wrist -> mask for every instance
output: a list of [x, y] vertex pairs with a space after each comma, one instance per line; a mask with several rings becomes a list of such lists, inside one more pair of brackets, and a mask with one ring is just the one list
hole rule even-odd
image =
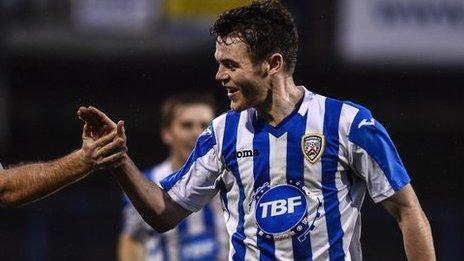
[[95, 166], [92, 161], [87, 158], [85, 153], [82, 148], [73, 153], [74, 155], [75, 153], [75, 161], [78, 165], [78, 168], [83, 170], [85, 172], [91, 172], [95, 170]]
[[112, 169], [111, 170], [112, 173], [116, 176], [125, 175], [125, 173], [129, 172], [131, 168], [133, 163], [127, 153], [126, 153], [124, 157], [121, 160], [119, 164]]

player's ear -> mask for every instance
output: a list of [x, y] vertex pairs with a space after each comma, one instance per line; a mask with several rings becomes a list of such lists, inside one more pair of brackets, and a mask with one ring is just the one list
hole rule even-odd
[[268, 57], [266, 64], [265, 72], [270, 75], [271, 75], [275, 74], [283, 69], [284, 63], [283, 56], [279, 53], [274, 53]]
[[168, 146], [172, 144], [173, 140], [173, 138], [168, 128], [165, 127], [161, 129], [161, 137], [164, 144]]

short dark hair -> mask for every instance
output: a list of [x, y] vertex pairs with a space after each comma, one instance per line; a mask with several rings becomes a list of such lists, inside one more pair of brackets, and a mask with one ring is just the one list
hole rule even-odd
[[285, 7], [277, 0], [265, 0], [263, 1], [253, 1], [250, 5], [236, 8], [227, 11], [221, 14], [210, 30], [211, 35], [223, 38], [229, 36], [237, 36], [248, 45], [252, 62], [256, 64], [263, 61], [270, 55], [277, 52], [282, 54], [285, 64], [285, 68], [287, 72], [293, 73], [297, 61], [298, 41], [298, 33], [295, 24], [291, 15]]
[[208, 94], [190, 93], [183, 93], [181, 94], [173, 95], [169, 97], [162, 103], [161, 110], [161, 128], [169, 128], [171, 125], [175, 116], [176, 109], [181, 106], [186, 106], [200, 104], [204, 104], [210, 106], [214, 113], [215, 110], [215, 101], [213, 96]]

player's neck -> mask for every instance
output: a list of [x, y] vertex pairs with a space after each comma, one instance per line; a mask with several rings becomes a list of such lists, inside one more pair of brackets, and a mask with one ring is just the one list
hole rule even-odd
[[258, 112], [258, 116], [262, 119], [268, 122], [270, 125], [275, 126], [285, 119], [288, 115], [292, 113], [296, 106], [304, 95], [304, 91], [296, 86], [295, 86], [292, 76], [275, 79], [277, 80], [271, 83], [271, 89], [267, 98], [265, 102], [260, 106], [256, 107]]

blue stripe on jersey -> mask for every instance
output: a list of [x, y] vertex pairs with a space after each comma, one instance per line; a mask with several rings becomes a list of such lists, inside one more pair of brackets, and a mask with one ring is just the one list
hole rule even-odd
[[339, 123], [342, 103], [330, 98], [326, 98], [325, 107], [324, 124], [323, 131], [325, 138], [326, 148], [321, 160], [322, 166], [322, 190], [324, 198], [324, 205], [326, 221], [330, 246], [329, 251], [330, 260], [340, 260], [344, 258], [345, 254], [343, 248], [343, 231], [341, 225], [339, 206], [336, 183], [336, 176], [338, 164], [339, 142]]
[[[163, 235], [159, 235], [160, 241], [160, 243], [159, 244], [155, 244], [154, 246], [147, 249], [147, 253], [146, 260], [150, 260], [154, 258], [154, 256], [159, 255], [159, 251], [160, 252], [162, 253], [162, 259], [163, 261], [167, 261], [171, 259], [168, 255], [166, 244], [165, 236]], [[151, 238], [154, 235], [150, 235]]]
[[[267, 182], [270, 184], [270, 178], [269, 153], [270, 149], [269, 140], [269, 134], [265, 131], [263, 131], [263, 125], [257, 122], [256, 122], [254, 130], [253, 143], [253, 150], [257, 150], [259, 154], [253, 157], [254, 189], [255, 193], [257, 189]], [[269, 239], [265, 239], [257, 234], [257, 244], [260, 251], [260, 260], [275, 260], [275, 248], [274, 241]]]
[[167, 261], [172, 259], [173, 257], [170, 258], [169, 256], [167, 244], [166, 239], [166, 238], [164, 235], [160, 237], [160, 245], [162, 249], [163, 257], [163, 261]]
[[[215, 256], [218, 256], [217, 248], [218, 244], [216, 237], [216, 230], [214, 216], [210, 205], [208, 204], [202, 208], [202, 218], [200, 222], [202, 223], [205, 229], [197, 233], [192, 234], [188, 232], [189, 226], [195, 226], [196, 224], [191, 223], [184, 220], [177, 226], [176, 231], [178, 234], [179, 245], [180, 251], [180, 260], [205, 260], [206, 258], [215, 260]], [[187, 252], [181, 251], [190, 246], [200, 245], [205, 242], [214, 242], [214, 249], [208, 249], [208, 251], [203, 251], [200, 259], [187, 256], [183, 255]], [[174, 259], [173, 257], [168, 260]]]
[[185, 219], [178, 224], [177, 228], [180, 235], [185, 235], [188, 228], [188, 223], [186, 219]]
[[[349, 135], [350, 141], [364, 149], [377, 163], [385, 174], [387, 179], [394, 190], [397, 191], [410, 182], [409, 176], [399, 156], [397, 151], [386, 130], [378, 121], [374, 120], [370, 112], [361, 106], [350, 103], [349, 104], [360, 109], [352, 123]], [[373, 121], [374, 125], [369, 124], [361, 125], [359, 124], [364, 120], [369, 122]]]
[[211, 233], [215, 234], [215, 225], [214, 214], [209, 204], [208, 204], [204, 206], [203, 211], [203, 223], [204, 223], [207, 230], [213, 232]]
[[[288, 133], [287, 138], [287, 167], [286, 171], [287, 183], [291, 180], [296, 181], [301, 181], [304, 185], [304, 157], [301, 150], [301, 140], [305, 133], [306, 125], [307, 114], [302, 118], [304, 119], [299, 119], [298, 121]], [[311, 241], [309, 233], [305, 241], [301, 242], [296, 237], [292, 237], [293, 246], [293, 250], [294, 260], [312, 260]]]
[[244, 188], [240, 176], [236, 155], [237, 134], [239, 121], [240, 117], [240, 113], [236, 112], [230, 111], [226, 116], [224, 136], [223, 139], [223, 145], [222, 154], [224, 158], [225, 163], [230, 170], [233, 174], [236, 180], [239, 189], [238, 212], [238, 224], [236, 230], [233, 234], [231, 238], [231, 242], [235, 252], [232, 258], [234, 260], [244, 260], [246, 251], [244, 243], [244, 210], [243, 205], [245, 197]]
[[210, 238], [210, 240], [214, 241], [215, 245], [215, 250], [213, 250], [211, 254], [210, 252], [212, 258], [217, 259], [218, 259], [220, 255], [219, 252], [219, 246], [220, 244], [218, 240], [219, 238], [218, 234], [216, 230], [216, 226], [215, 224], [216, 222], [214, 213], [210, 205], [208, 204], [204, 206], [203, 213], [203, 217], [206, 229], [206, 230], [203, 234], [207, 235], [206, 239]]
[[226, 223], [227, 223], [230, 217], [230, 212], [228, 207], [227, 190], [227, 189], [223, 180], [221, 178], [218, 184], [220, 190], [219, 191], [222, 202], [223, 210], [228, 214], [228, 218], [226, 219]]
[[165, 191], [169, 191], [176, 183], [178, 181], [189, 171], [191, 167], [195, 162], [198, 159], [202, 157], [208, 153], [213, 147], [216, 143], [214, 132], [212, 125], [208, 127], [209, 132], [206, 131], [201, 134], [198, 138], [194, 149], [187, 161], [181, 169], [177, 171], [163, 179], [160, 183], [162, 187]]
[[353, 172], [351, 168], [350, 168], [345, 172], [347, 177], [348, 183], [349, 192], [348, 190], [348, 196], [351, 202], [353, 201], [353, 199], [351, 195], [351, 191], [353, 184]]
[[[201, 221], [206, 229], [206, 231], [202, 231], [200, 235], [203, 234], [207, 234], [211, 232], [214, 233], [215, 229], [214, 220], [214, 215], [209, 204], [206, 204], [202, 209], [202, 219]], [[196, 237], [198, 235], [192, 235], [187, 233], [189, 225], [195, 225], [193, 224], [189, 224], [185, 218], [177, 227], [179, 234], [180, 239], [184, 238], [189, 239], [193, 237]]]

